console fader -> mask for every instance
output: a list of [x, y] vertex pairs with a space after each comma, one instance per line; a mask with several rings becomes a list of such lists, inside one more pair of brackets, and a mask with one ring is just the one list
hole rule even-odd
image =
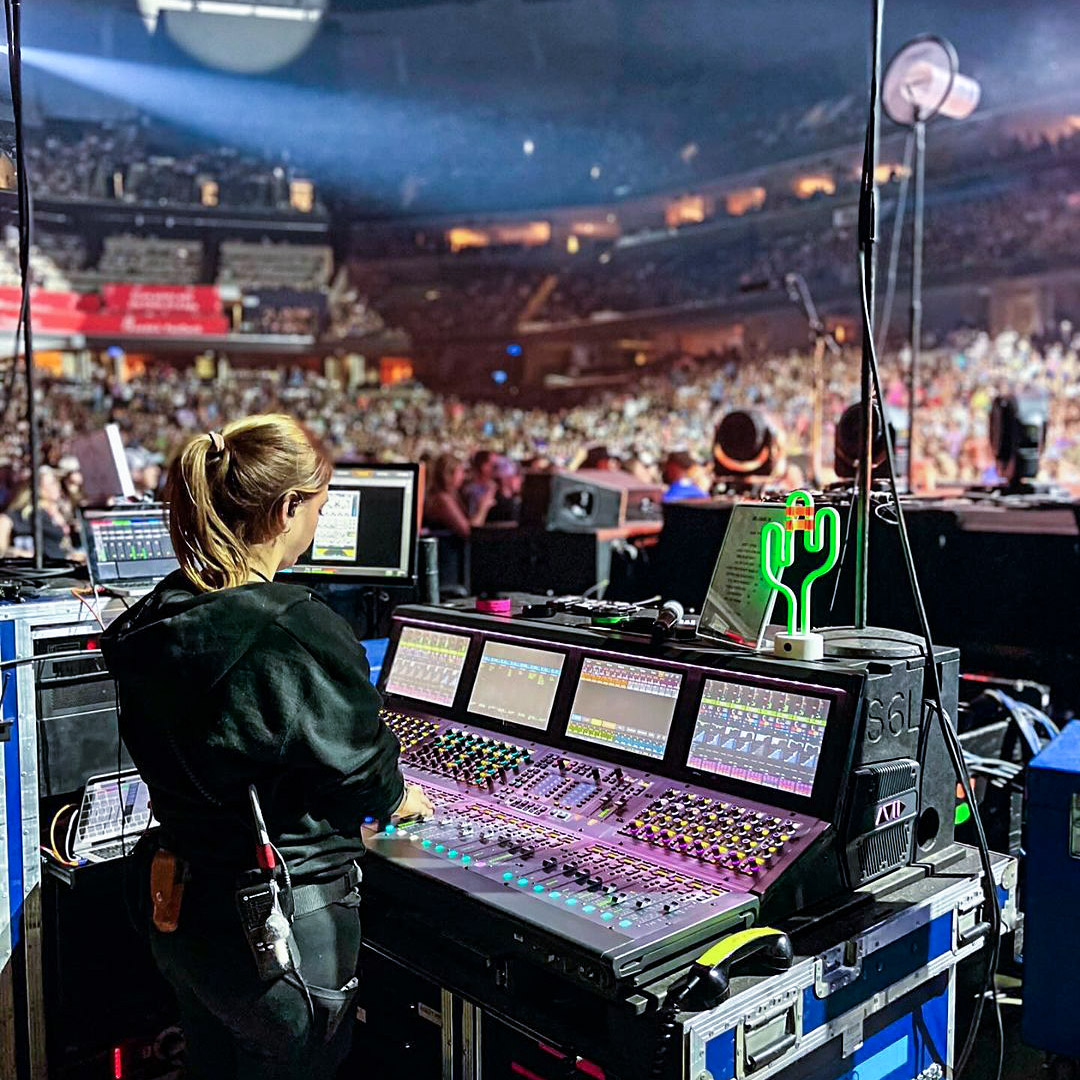
[[[922, 684], [917, 665], [810, 665], [713, 653], [680, 657], [629, 647], [617, 652], [594, 634], [419, 606], [398, 610], [383, 680], [386, 721], [401, 742], [403, 771], [427, 790], [437, 810], [431, 819], [387, 825], [368, 839], [367, 886], [392, 907], [416, 909], [418, 925], [428, 925], [482, 953], [511, 952], [614, 998], [673, 969], [730, 928], [784, 916], [909, 861], [915, 848], [921, 768], [914, 752], [919, 728], [877, 750], [873, 700], [860, 707], [874, 677], [889, 696], [890, 717], [901, 716], [901, 695]], [[952, 784], [926, 818], [943, 819]], [[922, 709], [912, 694], [911, 713]]]
[[[782, 872], [783, 860], [796, 858], [822, 829], [821, 824], [802, 814], [779, 814], [765, 804], [733, 803], [703, 789], [677, 785], [652, 773], [506, 736], [495, 736], [428, 715], [388, 710], [383, 716], [402, 742], [402, 766], [409, 779], [425, 786], [437, 809], [431, 820], [386, 826], [368, 847], [453, 889], [465, 891], [549, 938], [545, 962], [580, 980], [611, 992], [684, 952], [688, 941], [699, 942], [753, 919], [758, 905], [750, 885]], [[559, 938], [571, 943], [569, 951], [556, 947]]]

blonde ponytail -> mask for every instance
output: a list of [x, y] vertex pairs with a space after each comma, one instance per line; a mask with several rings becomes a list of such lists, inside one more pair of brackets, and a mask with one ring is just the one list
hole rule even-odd
[[202, 592], [242, 585], [251, 577], [250, 548], [274, 538], [281, 529], [277, 514], [283, 499], [293, 491], [302, 499], [314, 496], [329, 480], [332, 464], [324, 447], [294, 419], [279, 413], [236, 420], [219, 431], [198, 435], [185, 446], [171, 467], [166, 491], [173, 548], [187, 578]]

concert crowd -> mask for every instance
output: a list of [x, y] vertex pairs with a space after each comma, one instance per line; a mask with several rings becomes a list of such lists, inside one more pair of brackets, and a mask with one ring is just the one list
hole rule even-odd
[[[109, 421], [119, 423], [136, 480], [145, 491], [157, 492], [162, 470], [186, 435], [214, 429], [236, 416], [279, 409], [292, 413], [323, 437], [339, 457], [383, 460], [422, 460], [441, 470], [457, 496], [475, 478], [453, 469], [487, 450], [495, 479], [527, 468], [578, 467], [584, 464], [626, 469], [655, 482], [668, 478], [664, 467], [672, 454], [683, 455], [702, 484], [717, 421], [732, 408], [755, 408], [767, 414], [779, 428], [785, 453], [775, 480], [792, 486], [808, 479], [813, 388], [807, 356], [792, 355], [669, 357], [622, 388], [607, 390], [582, 403], [548, 410], [519, 408], [506, 401], [467, 401], [413, 384], [346, 390], [338, 383], [301, 369], [235, 370], [212, 382], [199, 379], [194, 372], [159, 368], [120, 384], [102, 375], [88, 383], [54, 381], [40, 392], [46, 458], [63, 484], [79, 467], [71, 452], [72, 439]], [[1052, 403], [1041, 478], [1064, 483], [1080, 482], [1080, 336], [1064, 323], [1057, 335], [1039, 345], [1011, 331], [992, 339], [984, 333], [961, 333], [923, 355], [924, 390], [919, 408], [915, 476], [919, 490], [997, 479], [988, 439], [988, 419], [994, 395], [1007, 392], [1042, 395]], [[851, 351], [826, 369], [822, 460], [830, 480], [836, 419], [858, 395], [858, 356]], [[0, 445], [0, 500], [17, 500], [25, 482], [25, 422], [7, 423]], [[886, 357], [886, 396], [891, 406], [906, 408], [899, 356]]]

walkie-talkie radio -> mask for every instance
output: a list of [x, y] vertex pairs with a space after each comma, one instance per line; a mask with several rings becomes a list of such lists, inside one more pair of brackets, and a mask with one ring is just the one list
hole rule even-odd
[[256, 858], [260, 871], [265, 872], [265, 879], [237, 891], [236, 900], [245, 936], [252, 951], [260, 979], [268, 982], [298, 970], [300, 959], [291, 924], [291, 893], [278, 879], [280, 874], [276, 856], [267, 831], [256, 789], [253, 783], [248, 790], [258, 838]]

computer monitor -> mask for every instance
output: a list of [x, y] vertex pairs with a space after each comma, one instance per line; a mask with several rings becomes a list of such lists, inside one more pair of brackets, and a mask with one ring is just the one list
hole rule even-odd
[[279, 575], [315, 577], [333, 582], [383, 586], [409, 586], [415, 583], [417, 554], [419, 467], [415, 464], [388, 465], [340, 465], [333, 470], [327, 502], [322, 511], [312, 546], [302, 555], [295, 566], [279, 571]]
[[832, 700], [793, 689], [765, 687], [706, 678], [687, 761], [691, 768], [807, 797], [812, 794]]
[[486, 640], [468, 704], [470, 713], [544, 731], [548, 726], [565, 658], [562, 653], [492, 640]]
[[385, 684], [386, 693], [398, 694], [420, 701], [449, 707], [453, 704], [469, 647], [470, 637], [406, 625], [401, 632]]
[[80, 510], [80, 525], [92, 580], [99, 584], [149, 583], [161, 579], [178, 567], [169, 532], [166, 507], [159, 505], [144, 505], [128, 507]]
[[656, 759], [664, 757], [674, 712], [682, 681], [681, 673], [589, 657], [584, 659], [566, 731], [571, 737]]
[[102, 429], [76, 436], [71, 442], [71, 450], [79, 463], [79, 470], [83, 478], [82, 489], [83, 497], [89, 504], [106, 505], [109, 500], [117, 498], [134, 498], [136, 493], [118, 424], [110, 423]]

